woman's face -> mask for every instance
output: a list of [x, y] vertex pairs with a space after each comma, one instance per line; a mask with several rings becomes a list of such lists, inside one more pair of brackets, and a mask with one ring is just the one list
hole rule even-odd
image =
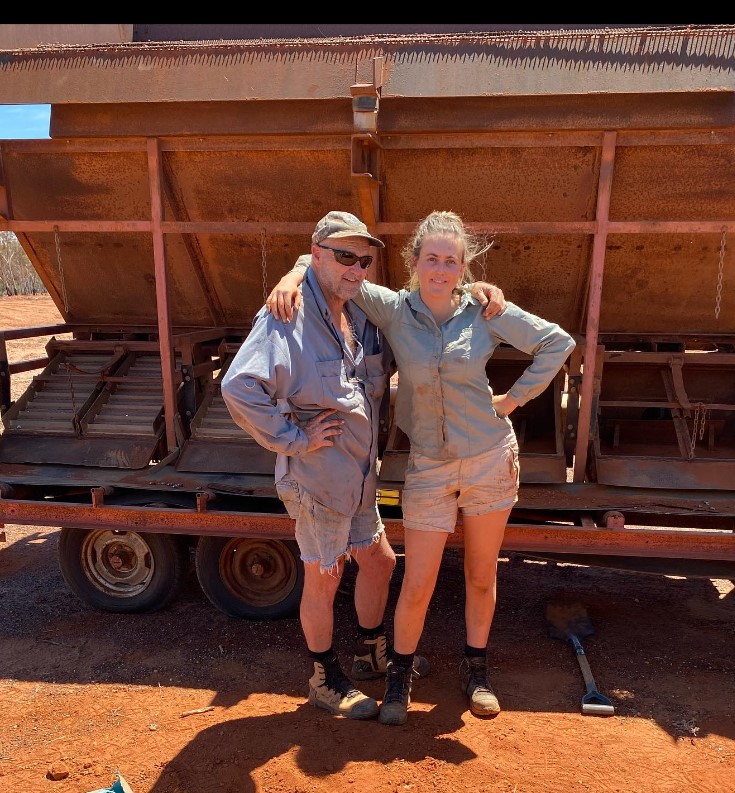
[[464, 267], [463, 258], [464, 252], [462, 243], [454, 235], [428, 235], [424, 238], [418, 258], [413, 259], [422, 299], [428, 298], [435, 300], [443, 298], [450, 299], [453, 291], [457, 286], [463, 273]]

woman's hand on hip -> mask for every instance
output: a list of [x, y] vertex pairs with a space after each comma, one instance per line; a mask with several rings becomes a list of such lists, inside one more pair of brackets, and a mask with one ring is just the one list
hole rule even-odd
[[492, 400], [493, 407], [497, 415], [502, 418], [506, 417], [512, 413], [518, 406], [518, 404], [514, 398], [506, 392], [505, 394], [493, 395]]

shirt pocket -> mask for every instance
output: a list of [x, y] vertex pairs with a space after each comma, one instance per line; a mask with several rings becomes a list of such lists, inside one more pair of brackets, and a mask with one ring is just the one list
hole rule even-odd
[[473, 331], [472, 327], [466, 327], [461, 329], [459, 335], [455, 338], [450, 338], [445, 345], [443, 352], [443, 356], [448, 360], [459, 359], [464, 363], [470, 356], [471, 350]]
[[413, 321], [402, 321], [398, 327], [399, 337], [391, 343], [398, 365], [399, 377], [409, 380], [414, 390], [423, 386], [431, 387], [437, 373], [441, 356], [441, 344], [439, 335]]
[[372, 400], [377, 401], [382, 397], [386, 389], [386, 382], [387, 378], [384, 366], [384, 359], [382, 354], [365, 355], [364, 362], [366, 377], [365, 382], [366, 394]]
[[316, 361], [315, 365], [318, 377], [321, 383], [323, 400], [322, 409], [332, 408], [342, 409], [351, 407], [360, 399], [356, 383], [347, 378], [343, 359], [329, 361]]

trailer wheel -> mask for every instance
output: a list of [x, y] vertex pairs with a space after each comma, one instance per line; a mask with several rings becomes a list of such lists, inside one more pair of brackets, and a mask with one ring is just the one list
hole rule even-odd
[[59, 544], [59, 559], [61, 572], [69, 588], [82, 600], [92, 607], [103, 611], [119, 613], [151, 613], [166, 606], [178, 595], [189, 567], [189, 553], [187, 543], [175, 535], [153, 533], [148, 534], [125, 531], [85, 529], [64, 527], [61, 532]]
[[297, 613], [303, 588], [304, 570], [296, 542], [253, 538], [230, 538], [203, 536], [198, 541], [195, 556], [196, 573], [202, 590], [215, 607], [229, 616], [253, 620], [272, 620], [292, 617]]

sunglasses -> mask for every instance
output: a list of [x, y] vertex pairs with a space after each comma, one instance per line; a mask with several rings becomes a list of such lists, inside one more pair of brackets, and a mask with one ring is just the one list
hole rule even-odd
[[318, 243], [314, 243], [320, 248], [332, 251], [335, 259], [338, 263], [344, 266], [349, 267], [359, 262], [361, 268], [365, 270], [371, 265], [373, 258], [371, 255], [359, 256], [349, 251], [329, 247]]

